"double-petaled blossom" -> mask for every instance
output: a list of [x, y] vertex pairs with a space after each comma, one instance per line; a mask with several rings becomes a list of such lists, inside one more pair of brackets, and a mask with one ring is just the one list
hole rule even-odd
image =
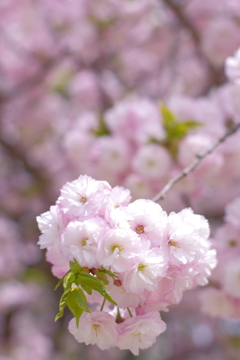
[[145, 349], [151, 346], [155, 343], [157, 336], [166, 330], [166, 324], [162, 321], [158, 312], [149, 312], [149, 313], [128, 319], [119, 325], [120, 331], [118, 345], [120, 349], [128, 349], [135, 355], [139, 355], [139, 349]]
[[117, 325], [113, 316], [107, 313], [99, 311], [89, 313], [84, 313], [81, 317], [78, 328], [76, 325], [76, 321], [74, 317], [69, 324], [69, 330], [79, 343], [84, 342], [88, 345], [89, 344], [94, 344], [99, 345], [100, 349], [104, 350], [116, 345], [118, 337]]

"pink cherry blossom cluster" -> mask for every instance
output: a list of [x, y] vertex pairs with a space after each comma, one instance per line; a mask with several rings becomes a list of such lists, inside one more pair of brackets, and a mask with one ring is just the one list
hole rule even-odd
[[158, 335], [167, 327], [161, 319], [158, 311], [167, 310], [167, 306], [180, 302], [184, 290], [206, 284], [212, 270], [216, 265], [216, 255], [215, 250], [210, 249], [208, 221], [202, 216], [197, 215], [189, 208], [177, 213], [172, 212], [168, 215], [158, 204], [149, 200], [141, 199], [130, 203], [130, 191], [122, 187], [111, 187], [106, 181], [97, 181], [86, 175], [82, 175], [76, 180], [65, 184], [61, 190], [61, 194], [56, 203], [50, 210], [37, 218], [41, 233], [39, 244], [41, 248], [47, 248], [47, 258], [53, 265], [53, 273], [60, 278], [69, 270], [69, 262], [77, 261], [86, 271], [95, 276], [96, 270], [104, 268], [116, 274], [117, 278], [111, 279], [106, 287], [113, 300], [118, 304], [118, 308], [110, 309], [106, 304], [104, 311], [99, 311], [103, 300], [102, 310], [106, 301], [95, 291], [87, 297], [89, 304], [97, 303], [97, 310], [90, 313], [84, 313], [80, 319], [79, 327], [73, 318], [69, 325], [69, 330], [79, 342], [96, 344], [103, 350], [115, 345], [122, 349], [130, 349], [136, 356], [143, 349], [152, 345]]
[[214, 246], [217, 250], [219, 264], [214, 271], [211, 277], [214, 287], [207, 288], [201, 291], [201, 296], [202, 308], [204, 312], [211, 316], [225, 318], [240, 318], [240, 216], [239, 212], [240, 206], [240, 196], [227, 205], [225, 215], [225, 223], [217, 229], [213, 242]]

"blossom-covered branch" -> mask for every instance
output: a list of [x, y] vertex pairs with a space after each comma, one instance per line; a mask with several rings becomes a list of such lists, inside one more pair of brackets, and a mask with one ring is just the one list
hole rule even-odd
[[215, 142], [207, 150], [200, 154], [197, 154], [196, 157], [192, 163], [188, 166], [178, 175], [169, 181], [168, 182], [165, 186], [153, 199], [153, 201], [157, 202], [164, 199], [169, 190], [178, 182], [181, 180], [194, 170], [201, 162], [206, 156], [210, 154], [222, 143], [230, 136], [234, 134], [240, 127], [240, 123], [236, 123], [238, 124], [233, 125], [226, 133]]

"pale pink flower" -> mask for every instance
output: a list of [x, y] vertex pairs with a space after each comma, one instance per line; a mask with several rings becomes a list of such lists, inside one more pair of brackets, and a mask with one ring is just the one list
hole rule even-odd
[[214, 245], [217, 249], [219, 253], [225, 256], [228, 253], [231, 258], [240, 253], [239, 228], [232, 226], [230, 222], [225, 224], [216, 230], [215, 237], [213, 237], [217, 240], [214, 242]]
[[150, 182], [143, 176], [139, 174], [131, 173], [127, 175], [123, 183], [123, 185], [129, 189], [130, 189], [132, 197], [133, 200], [141, 198], [143, 199], [147, 199], [151, 198], [155, 195], [154, 188], [153, 190]]
[[153, 103], [146, 99], [142, 98], [138, 98], [136, 99], [128, 99], [121, 102], [111, 109], [108, 110], [105, 115], [106, 122], [109, 128], [114, 134], [118, 135], [122, 135], [131, 139], [135, 142], [140, 143], [144, 143], [150, 139], [150, 138], [154, 138], [160, 140], [164, 139], [164, 131], [160, 119], [160, 115], [157, 106]]
[[171, 158], [167, 150], [163, 147], [159, 145], [153, 144], [148, 145], [141, 146], [133, 159], [133, 170], [137, 173], [149, 179], [161, 179], [165, 177], [169, 174], [171, 168], [172, 162]]
[[106, 221], [109, 223], [111, 228], [116, 229], [129, 229], [129, 215], [126, 210], [126, 207], [122, 206], [118, 207], [115, 208], [111, 202], [111, 200], [110, 200], [106, 207], [105, 216]]
[[60, 235], [64, 228], [63, 220], [62, 219], [61, 212], [57, 205], [50, 207], [50, 211], [44, 213], [37, 217], [38, 226], [42, 233], [38, 242], [38, 245], [39, 243], [41, 249], [46, 248], [50, 246], [56, 241], [60, 241]]
[[238, 35], [239, 29], [238, 24], [229, 17], [224, 16], [216, 21], [213, 19], [206, 24], [202, 38], [202, 48], [204, 52], [211, 62], [216, 66], [221, 67], [224, 63], [226, 57], [232, 54], [240, 45], [240, 40]]
[[199, 295], [201, 304], [201, 310], [208, 315], [213, 316], [211, 317], [229, 318], [233, 317], [234, 311], [235, 311], [234, 306], [234, 304], [230, 298], [222, 291], [221, 290], [210, 287], [205, 289], [201, 291]]
[[63, 207], [64, 212], [67, 212], [75, 216], [98, 216], [104, 205], [104, 202], [106, 198], [106, 191], [110, 192], [111, 187], [108, 183], [109, 191], [107, 189], [105, 183], [101, 181], [97, 181], [86, 175], [81, 175], [77, 180], [70, 182], [66, 183], [61, 190], [61, 195], [58, 201], [61, 207]]
[[126, 291], [123, 285], [119, 286], [115, 286], [112, 280], [110, 278], [110, 282], [108, 286], [107, 284], [107, 289], [109, 290], [110, 294], [113, 299], [118, 305], [121, 308], [125, 309], [128, 307], [134, 308], [138, 306], [140, 301], [140, 297], [135, 293], [129, 292]]
[[208, 278], [209, 278], [211, 274], [213, 269], [216, 267], [217, 263], [217, 254], [215, 249], [210, 249], [203, 254], [199, 253], [195, 263], [189, 270], [189, 274], [191, 277], [193, 282], [192, 287], [195, 287], [199, 285], [204, 286], [209, 283], [208, 282]]
[[105, 234], [109, 227], [107, 225], [105, 221], [101, 218], [96, 217], [87, 220], [83, 222], [75, 221], [70, 222], [63, 234], [62, 237], [61, 251], [64, 258], [69, 261], [73, 261], [75, 257], [81, 266], [86, 266], [90, 268], [99, 266], [97, 259], [97, 253], [101, 240]]
[[128, 205], [126, 210], [129, 215], [129, 221], [128, 221], [130, 228], [134, 231], [140, 236], [142, 240], [150, 240], [152, 245], [161, 247], [163, 240], [166, 236], [167, 228], [167, 212], [163, 211], [160, 205], [150, 200], [139, 199]]
[[149, 245], [147, 242], [143, 242], [142, 252], [135, 262], [134, 266], [125, 272], [123, 284], [126, 290], [138, 294], [142, 293], [145, 289], [151, 291], [155, 289], [158, 284], [159, 278], [165, 276], [167, 268], [167, 263], [163, 256], [163, 254], [160, 248], [154, 248], [149, 251]]
[[135, 355], [139, 355], [139, 349], [145, 349], [153, 345], [156, 340], [157, 336], [166, 330], [166, 324], [162, 321], [158, 312], [151, 312], [146, 314], [135, 317], [130, 318], [126, 320], [118, 326], [120, 333], [119, 337], [118, 346], [121, 349], [128, 349]]
[[147, 300], [145, 306], [146, 310], [149, 309], [151, 302], [157, 303], [153, 306], [159, 307], [158, 311], [167, 305], [174, 304], [179, 304], [182, 299], [183, 293], [186, 290], [191, 289], [192, 285], [192, 277], [187, 268], [183, 266], [179, 267], [180, 266], [170, 266], [167, 271], [165, 277], [159, 279], [157, 288], [153, 291], [147, 296]]
[[194, 214], [190, 208], [183, 210], [177, 214], [173, 212], [169, 215], [168, 220], [169, 220], [168, 227], [168, 241], [164, 248], [165, 253], [168, 257], [171, 264], [178, 265], [190, 263], [195, 259], [197, 259], [208, 250], [210, 245], [207, 239], [209, 235], [209, 228], [207, 220], [202, 216]]
[[91, 344], [96, 344], [102, 350], [104, 350], [117, 345], [118, 335], [117, 325], [113, 316], [104, 312], [99, 311], [95, 312], [89, 313], [84, 312], [80, 318], [79, 327], [76, 326], [76, 319], [74, 318], [70, 321], [69, 326], [69, 331], [75, 338], [79, 343], [84, 342], [88, 345]]
[[64, 259], [61, 252], [60, 253], [59, 243], [55, 242], [51, 247], [47, 248], [46, 256], [46, 260], [52, 264], [52, 274], [58, 278], [62, 278], [66, 273], [69, 269], [69, 262]]
[[140, 254], [141, 250], [141, 241], [137, 234], [131, 230], [116, 229], [114, 230], [109, 230], [101, 241], [100, 246], [98, 253], [98, 259], [99, 263], [105, 267], [109, 267], [110, 266], [113, 271], [122, 272], [130, 268], [134, 262], [134, 258], [135, 258]]
[[112, 184], [117, 184], [119, 176], [127, 171], [129, 167], [131, 158], [131, 154], [129, 144], [124, 137], [116, 136], [102, 136], [97, 139], [96, 138], [89, 155], [89, 166], [90, 172], [95, 178], [100, 179], [104, 179], [108, 180]]
[[[84, 104], [84, 108], [97, 109], [99, 105], [100, 101], [100, 94], [97, 76], [96, 76], [94, 72], [89, 70], [83, 70], [77, 73], [76, 73], [69, 85], [69, 91], [74, 100], [80, 104]], [[81, 27], [75, 29], [76, 33], [71, 37], [71, 41], [73, 41], [75, 35], [77, 35], [76, 41], [77, 43], [77, 38], [79, 39], [78, 44], [79, 48], [81, 42], [83, 38], [83, 31], [79, 31], [84, 29], [92, 31], [92, 27], [90, 23], [83, 23], [81, 20]], [[73, 45], [76, 46], [78, 45]], [[78, 30], [78, 34], [77, 33]]]
[[116, 187], [112, 188], [109, 199], [110, 199], [114, 207], [116, 208], [120, 206], [126, 206], [130, 203], [131, 199], [131, 197], [130, 190], [119, 186], [114, 186]]

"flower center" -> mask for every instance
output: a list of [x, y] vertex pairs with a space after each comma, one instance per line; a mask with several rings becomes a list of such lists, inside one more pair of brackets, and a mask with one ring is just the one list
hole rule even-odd
[[79, 200], [78, 201], [82, 203], [85, 203], [87, 201], [87, 197], [85, 196], [83, 196], [79, 194]]
[[144, 272], [144, 269], [148, 267], [148, 264], [139, 264], [138, 269], [138, 271]]
[[114, 245], [111, 247], [111, 251], [114, 252], [116, 248], [117, 249], [118, 249], [119, 254], [123, 249], [124, 251], [124, 247], [121, 245], [116, 245], [118, 244]]
[[140, 342], [141, 342], [140, 335], [141, 337], [141, 333], [140, 332], [136, 334], [132, 334], [136, 337], [138, 337], [139, 341]]
[[88, 238], [85, 238], [81, 240], [80, 243], [81, 245], [85, 246], [87, 242]]
[[93, 329], [95, 330], [96, 336], [98, 336], [98, 332], [100, 332], [100, 328], [101, 328], [99, 324], [92, 324]]
[[178, 246], [176, 241], [171, 240], [170, 239], [169, 244], [174, 247], [179, 248], [179, 246]]
[[117, 160], [119, 157], [119, 153], [116, 151], [112, 151], [111, 155], [113, 160]]
[[141, 234], [145, 233], [144, 232], [144, 226], [142, 225], [138, 225], [135, 229], [136, 233]]
[[147, 165], [151, 168], [152, 168], [156, 166], [156, 162], [152, 159], [148, 159], [147, 161]]
[[230, 239], [228, 243], [230, 247], [236, 247], [237, 245], [237, 241], [232, 239], [231, 241]]

